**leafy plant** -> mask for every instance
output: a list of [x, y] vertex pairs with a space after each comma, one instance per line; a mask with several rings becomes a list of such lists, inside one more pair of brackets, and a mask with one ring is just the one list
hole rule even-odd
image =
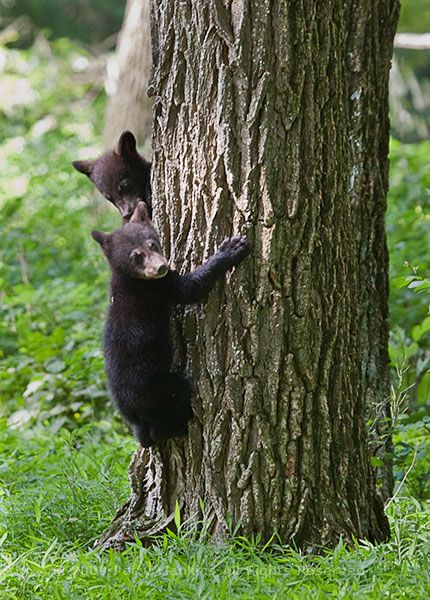
[[[7, 137], [0, 146], [3, 193], [0, 199], [2, 248], [0, 252], [0, 333], [3, 342], [0, 353], [2, 362], [0, 396], [2, 409], [12, 426], [34, 423], [49, 424], [53, 432], [66, 424], [71, 428], [102, 416], [107, 408], [109, 412], [101, 348], [102, 326], [107, 303], [107, 267], [90, 237], [91, 228], [112, 228], [117, 220], [105, 201], [94, 200], [91, 186], [71, 168], [71, 161], [83, 155], [81, 151], [98, 152], [92, 143], [100, 126], [104, 99], [101, 79], [90, 80], [90, 74], [100, 59], [94, 59], [80, 47], [64, 39], [50, 44], [42, 37], [30, 50], [20, 51], [2, 48], [6, 87], [6, 93], [0, 93]], [[20, 89], [23, 80], [28, 93], [20, 105], [14, 102], [13, 89]]]
[[390, 354], [393, 377], [392, 397], [393, 401], [395, 456], [395, 477], [410, 493], [420, 500], [430, 499], [428, 475], [430, 467], [430, 316], [429, 312], [430, 268], [429, 238], [430, 224], [430, 177], [428, 166], [430, 159], [430, 142], [423, 142], [409, 147], [393, 141], [391, 149], [391, 183], [387, 216], [387, 224], [390, 255], [390, 309], [391, 313]]
[[412, 386], [409, 395], [412, 409], [429, 402], [430, 396], [430, 350], [429, 281], [425, 274], [430, 274], [429, 234], [430, 228], [430, 173], [428, 169], [430, 158], [430, 142], [424, 142], [410, 146], [405, 146], [393, 141], [391, 148], [391, 169], [389, 203], [387, 215], [387, 227], [390, 257], [390, 303], [391, 325], [390, 354], [392, 365], [405, 372], [404, 383], [406, 387]]

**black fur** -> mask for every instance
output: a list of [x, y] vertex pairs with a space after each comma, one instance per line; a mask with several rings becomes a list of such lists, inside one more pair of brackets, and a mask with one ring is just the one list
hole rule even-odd
[[[105, 331], [105, 356], [109, 385], [115, 402], [120, 412], [131, 425], [142, 446], [149, 446], [158, 441], [185, 435], [187, 431], [187, 422], [192, 417], [190, 384], [182, 374], [171, 372], [173, 350], [170, 331], [171, 308], [176, 304], [196, 303], [204, 299], [217, 280], [231, 268], [239, 264], [249, 253], [249, 246], [245, 238], [238, 236], [225, 240], [214, 255], [203, 265], [193, 272], [182, 275], [171, 270], [156, 279], [144, 278], [148, 263], [159, 260], [159, 238], [140, 202], [131, 221], [112, 234], [93, 233], [93, 237], [100, 243], [112, 269], [111, 288], [112, 299]], [[146, 251], [144, 263], [137, 266], [129, 257], [146, 245], [154, 248], [155, 260], [150, 251]]]
[[136, 151], [136, 140], [131, 132], [125, 131], [121, 135], [115, 148], [96, 159], [75, 161], [72, 163], [75, 169], [88, 176], [102, 194], [117, 207], [124, 221], [128, 221], [132, 215], [139, 201], [144, 201], [148, 209], [149, 216], [152, 217], [152, 197], [150, 181], [151, 163]]

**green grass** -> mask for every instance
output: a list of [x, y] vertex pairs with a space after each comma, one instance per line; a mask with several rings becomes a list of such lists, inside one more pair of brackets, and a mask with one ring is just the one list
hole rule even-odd
[[0, 468], [1, 493], [0, 528], [0, 594], [9, 599], [94, 598], [172, 598], [299, 598], [425, 598], [430, 596], [430, 512], [411, 499], [398, 499], [389, 508], [393, 534], [391, 542], [374, 547], [369, 544], [358, 544], [350, 550], [340, 542], [336, 549], [321, 556], [306, 556], [276, 544], [268, 551], [262, 551], [254, 542], [239, 538], [222, 545], [209, 541], [202, 543], [184, 534], [160, 536], [151, 548], [131, 544], [123, 554], [92, 551], [94, 538], [103, 532], [115, 510], [127, 496], [126, 467], [135, 445], [133, 441], [113, 433], [108, 424], [98, 424], [70, 433], [64, 430], [54, 437], [42, 432], [33, 436], [8, 429], [3, 421], [0, 425], [2, 464]]

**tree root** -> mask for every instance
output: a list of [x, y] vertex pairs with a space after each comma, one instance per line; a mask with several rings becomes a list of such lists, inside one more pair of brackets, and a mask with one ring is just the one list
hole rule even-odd
[[94, 541], [94, 548], [105, 550], [111, 548], [117, 551], [123, 551], [127, 542], [132, 542], [139, 538], [146, 545], [151, 545], [156, 534], [164, 533], [170, 525], [174, 528], [174, 512], [166, 513], [159, 498], [153, 500], [153, 494], [159, 487], [159, 475], [157, 467], [160, 458], [156, 450], [138, 447], [131, 460], [128, 471], [131, 488], [131, 495], [127, 502], [119, 509], [107, 531]]

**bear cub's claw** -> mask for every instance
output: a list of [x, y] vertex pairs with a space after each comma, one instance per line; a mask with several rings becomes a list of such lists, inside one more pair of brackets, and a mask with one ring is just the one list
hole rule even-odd
[[240, 235], [237, 235], [230, 238], [226, 238], [220, 245], [218, 249], [218, 252], [224, 255], [226, 259], [230, 262], [232, 266], [239, 264], [244, 258], [250, 254], [250, 245], [246, 238]]

